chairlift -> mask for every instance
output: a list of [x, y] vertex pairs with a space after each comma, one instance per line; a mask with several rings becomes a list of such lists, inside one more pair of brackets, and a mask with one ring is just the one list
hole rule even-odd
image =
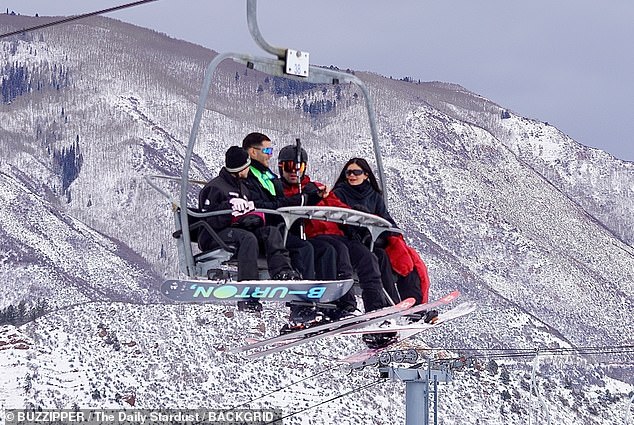
[[[317, 84], [355, 84], [363, 94], [368, 116], [379, 182], [383, 187], [385, 181], [378, 137], [376, 119], [369, 92], [364, 83], [354, 75], [336, 70], [314, 66], [309, 64], [309, 53], [303, 51], [271, 46], [261, 35], [257, 20], [257, 0], [247, 0], [247, 22], [252, 37], [259, 46], [274, 57], [256, 57], [248, 54], [230, 53], [219, 53], [207, 66], [188, 143], [180, 178], [163, 176], [147, 176], [146, 181], [170, 201], [174, 212], [175, 226], [174, 236], [177, 242], [180, 271], [190, 279], [211, 279], [210, 273], [229, 261], [234, 250], [219, 239], [203, 218], [215, 215], [232, 213], [230, 210], [203, 213], [196, 209], [187, 206], [189, 185], [196, 182], [189, 179], [190, 167], [202, 117], [209, 94], [213, 76], [220, 63], [229, 59], [270, 76]], [[388, 221], [373, 215], [355, 211], [332, 207], [290, 207], [277, 210], [257, 209], [268, 214], [279, 214], [284, 220], [287, 231], [295, 220], [303, 218], [313, 218], [369, 228], [373, 241], [386, 230], [399, 232]], [[196, 242], [197, 232], [203, 228], [207, 229], [220, 247], [215, 250], [194, 255], [192, 244]], [[177, 200], [157, 184], [156, 179], [167, 179], [180, 181], [180, 195]]]

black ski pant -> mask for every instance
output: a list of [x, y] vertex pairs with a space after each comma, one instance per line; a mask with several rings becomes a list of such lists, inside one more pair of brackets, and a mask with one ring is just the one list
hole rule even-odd
[[[313, 239], [309, 239], [305, 241], [312, 246], [314, 255], [314, 261], [315, 279], [320, 280], [335, 280], [337, 277], [337, 252], [333, 246], [325, 241]], [[294, 317], [301, 312], [304, 308], [303, 306], [291, 305], [291, 320], [294, 321]], [[296, 241], [294, 246], [297, 246]]]
[[337, 261], [338, 253], [334, 246], [326, 241], [314, 238], [306, 240], [313, 247], [314, 255], [315, 278], [318, 280], [337, 280]]
[[[329, 245], [336, 253], [336, 258], [332, 268], [329, 274], [325, 275], [324, 279], [349, 279], [353, 277], [354, 270], [347, 245], [344, 241], [345, 237], [334, 235], [319, 235], [308, 240], [313, 244], [317, 243]], [[353, 289], [352, 288], [338, 300], [335, 303], [340, 310], [349, 309], [356, 309], [357, 304]]]
[[329, 237], [337, 240], [344, 244], [347, 249], [353, 270], [356, 271], [362, 291], [362, 298], [364, 306], [364, 310], [368, 312], [391, 305], [385, 295], [381, 278], [381, 272], [377, 258], [366, 246], [359, 241], [350, 239], [343, 236], [329, 235]]
[[287, 237], [286, 246], [289, 252], [292, 266], [296, 270], [301, 274], [303, 279], [311, 280], [315, 280], [315, 255], [313, 247], [308, 241], [302, 240], [299, 236], [289, 233]]
[[415, 269], [404, 277], [394, 273], [389, 257], [384, 249], [380, 248], [375, 248], [374, 252], [379, 260], [380, 265], [383, 277], [383, 285], [387, 292], [395, 303], [407, 298], [414, 298], [417, 305], [422, 303], [421, 279]]
[[238, 246], [236, 255], [238, 262], [238, 280], [255, 280], [259, 279], [258, 260], [261, 246], [263, 248], [266, 255], [268, 270], [271, 277], [281, 272], [288, 272], [292, 271], [291, 263], [288, 252], [283, 243], [283, 238], [278, 228], [273, 226], [264, 226], [254, 230], [253, 232], [236, 227], [229, 227], [217, 232], [219, 236], [225, 243]]
[[400, 294], [403, 299], [411, 297], [415, 299], [417, 305], [422, 303], [422, 298], [421, 281], [419, 276], [415, 269], [407, 275], [403, 276], [397, 275], [397, 282], [398, 290]]
[[376, 256], [380, 267], [382, 284], [385, 291], [395, 304], [402, 300], [402, 294], [399, 294], [399, 287], [397, 290], [397, 284], [393, 270], [388, 256], [385, 250], [381, 248], [375, 248], [373, 252]]

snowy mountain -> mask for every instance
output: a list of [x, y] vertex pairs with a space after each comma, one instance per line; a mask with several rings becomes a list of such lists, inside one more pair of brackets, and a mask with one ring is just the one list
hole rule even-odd
[[63, 213], [37, 196], [31, 188], [0, 171], [0, 236], [3, 256], [2, 269], [3, 282], [2, 289], [2, 308], [6, 308], [8, 304], [17, 304], [21, 301], [43, 299], [52, 308], [60, 308], [75, 304], [101, 300], [118, 300], [132, 302], [139, 302], [159, 299], [155, 293], [148, 290], [158, 277], [151, 273], [148, 264], [126, 246], [97, 232], [75, 219]]
[[[362, 347], [357, 339], [340, 336], [250, 363], [225, 352], [225, 348], [241, 344], [245, 335], [274, 334], [283, 325], [284, 308], [267, 309], [260, 318], [238, 314], [232, 306], [161, 305], [155, 289], [162, 277], [176, 274], [169, 204], [142, 180], [145, 175], [179, 175], [204, 68], [216, 52], [108, 18], [93, 18], [0, 41], [3, 62], [0, 116], [0, 268], [3, 317], [7, 323], [0, 331], [0, 401], [5, 407], [212, 408], [273, 406], [291, 415], [285, 423], [388, 423], [404, 421], [404, 385], [379, 380], [375, 368], [346, 374], [335, 360]], [[620, 424], [634, 390], [632, 350], [604, 348], [634, 346], [634, 192], [634, 165], [581, 145], [547, 124], [527, 119], [457, 85], [393, 80], [371, 73], [356, 73], [370, 88], [378, 115], [390, 211], [430, 267], [433, 298], [456, 288], [481, 306], [476, 313], [420, 335], [414, 345], [436, 347], [427, 355], [474, 357], [474, 365], [456, 371], [453, 382], [441, 387], [439, 415], [444, 424], [519, 424], [531, 419], [564, 424]], [[269, 134], [278, 149], [300, 136], [311, 157], [309, 173], [317, 180], [331, 183], [351, 154], [372, 158], [365, 109], [354, 87], [291, 84], [227, 62], [214, 82], [199, 136], [192, 178], [209, 179], [223, 163], [223, 152], [252, 130]], [[47, 305], [33, 317], [6, 320], [7, 309], [45, 299]], [[30, 26], [48, 19], [2, 14], [0, 32]], [[522, 350], [539, 350], [536, 380], [546, 409], [531, 388], [532, 356]], [[309, 407], [375, 381], [380, 383], [314, 408]]]

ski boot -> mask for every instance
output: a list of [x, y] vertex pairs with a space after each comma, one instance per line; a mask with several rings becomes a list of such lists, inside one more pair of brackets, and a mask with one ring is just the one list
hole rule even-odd
[[262, 303], [256, 300], [253, 300], [249, 299], [251, 300], [241, 301], [237, 301], [238, 311], [255, 312], [261, 312], [263, 308], [263, 307]]
[[362, 334], [362, 341], [371, 349], [378, 349], [386, 347], [398, 341], [398, 336], [397, 332], [383, 332], [385, 333], [380, 333]]
[[355, 307], [350, 305], [345, 307], [325, 310], [324, 312], [328, 319], [332, 321], [336, 321], [341, 320], [348, 317], [363, 314]]
[[211, 269], [207, 271], [207, 275], [208, 279], [216, 281], [231, 281], [231, 275], [229, 271], [228, 270], [216, 268], [217, 269]]
[[437, 310], [425, 310], [418, 313], [415, 313], [405, 316], [404, 315], [406, 322], [412, 324], [417, 322], [421, 322], [433, 324], [437, 319], [439, 314]]
[[[386, 347], [398, 341], [398, 332], [381, 332], [383, 333], [378, 333], [362, 334], [362, 340], [369, 348], [374, 349], [378, 349]], [[379, 328], [384, 327], [388, 327], [394, 324], [394, 320], [386, 320], [378, 326]]]
[[278, 273], [273, 276], [272, 275], [272, 280], [302, 280], [302, 277], [300, 273], [294, 270], [291, 270], [287, 271], [283, 271]]
[[438, 320], [438, 316], [439, 314], [437, 310], [428, 310], [424, 312], [423, 313], [423, 320], [425, 323], [429, 323], [433, 324], [434, 323]]
[[310, 328], [319, 325], [327, 323], [330, 321], [322, 312], [317, 310], [313, 307], [307, 306], [301, 306], [297, 307], [292, 307], [288, 323], [283, 326], [280, 330], [280, 334], [287, 334], [296, 331]]
[[[324, 309], [324, 313], [333, 321], [340, 320], [350, 316], [359, 315], [363, 313], [357, 308], [356, 298], [350, 290], [333, 304], [335, 304], [335, 308], [328, 309]], [[338, 275], [337, 278], [341, 280], [351, 278], [350, 276], [342, 275]]]

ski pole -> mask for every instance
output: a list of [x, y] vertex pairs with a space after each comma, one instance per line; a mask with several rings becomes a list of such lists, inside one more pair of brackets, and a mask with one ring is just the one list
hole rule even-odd
[[[298, 178], [298, 184], [299, 194], [302, 195], [302, 184], [301, 179], [302, 181], [301, 168], [301, 161], [302, 157], [301, 152], [301, 145], [300, 138], [296, 138], [296, 149], [295, 168], [296, 174]], [[306, 238], [303, 219], [300, 222], [300, 238], [304, 241]]]

